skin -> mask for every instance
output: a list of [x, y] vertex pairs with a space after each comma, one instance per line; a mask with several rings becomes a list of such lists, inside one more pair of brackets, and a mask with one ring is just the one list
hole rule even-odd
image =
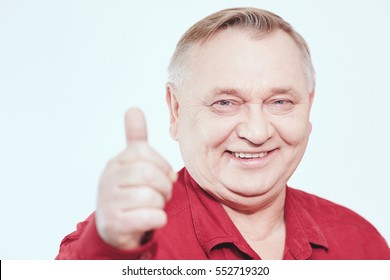
[[[276, 32], [261, 39], [254, 39], [250, 32], [229, 29], [217, 33], [206, 43], [194, 47], [185, 82], [178, 86], [167, 83], [167, 102], [170, 113], [170, 134], [179, 144], [185, 165], [192, 176], [204, 190], [212, 195], [220, 202], [250, 245], [264, 258], [282, 258], [285, 230], [283, 212], [286, 184], [303, 156], [311, 130], [309, 118], [313, 95], [309, 90], [299, 51], [292, 39], [283, 32]], [[133, 249], [140, 245], [144, 233], [166, 225], [166, 216], [163, 210], [165, 203], [170, 197], [172, 185], [177, 178], [169, 164], [147, 144], [146, 124], [142, 111], [132, 108], [127, 113], [125, 119], [127, 146], [123, 152], [109, 162], [101, 177], [99, 188], [96, 216], [97, 231], [105, 242], [119, 249]]]
[[[182, 87], [176, 88], [168, 84], [167, 97], [171, 113], [171, 136], [178, 141], [185, 164], [190, 173], [203, 189], [215, 196], [221, 203], [237, 210], [247, 212], [258, 211], [279, 195], [303, 156], [311, 130], [309, 118], [313, 94], [308, 92], [306, 76], [304, 72], [299, 51], [293, 40], [286, 33], [278, 32], [259, 40], [254, 39], [246, 32], [230, 29], [219, 33], [205, 44], [196, 48], [193, 55], [197, 61], [190, 66], [191, 74]], [[233, 156], [232, 152], [240, 153], [261, 154], [261, 158], [244, 159]]]
[[185, 165], [189, 172], [202, 188], [218, 200], [251, 246], [263, 258], [282, 258], [283, 254], [285, 234], [284, 213], [285, 189], [288, 180], [298, 165], [305, 151], [311, 130], [309, 117], [314, 94], [308, 90], [308, 81], [305, 74], [299, 49], [288, 35], [280, 31], [274, 33], [261, 39], [254, 39], [251, 33], [233, 29], [229, 29], [217, 33], [206, 43], [195, 47], [187, 78], [181, 86], [167, 85], [167, 101], [170, 107], [171, 121], [170, 133], [179, 143]]
[[125, 125], [127, 145], [123, 152], [109, 161], [101, 176], [98, 193], [96, 216], [96, 226], [99, 236], [108, 244], [114, 247], [125, 250], [133, 249], [139, 246], [145, 233], [151, 230], [160, 228], [166, 224], [167, 218], [163, 209], [166, 201], [170, 198], [173, 183], [176, 179], [176, 175], [167, 161], [151, 148], [147, 141], [147, 132], [145, 118], [143, 112], [136, 108], [130, 108], [125, 115]]

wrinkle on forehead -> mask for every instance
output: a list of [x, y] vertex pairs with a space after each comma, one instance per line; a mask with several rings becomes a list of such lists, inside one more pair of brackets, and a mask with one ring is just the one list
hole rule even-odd
[[[309, 84], [301, 52], [296, 44], [288, 34], [282, 31], [276, 31], [261, 37], [262, 38], [255, 37], [251, 31], [239, 30], [231, 28], [230, 29], [222, 30], [213, 35], [207, 42], [195, 44], [191, 48], [188, 58], [182, 86], [186, 86], [190, 81], [202, 75], [207, 78], [207, 76], [212, 75], [217, 71], [223, 71], [232, 66], [237, 67], [244, 71], [254, 63], [254, 57], [259, 55], [260, 52], [269, 52], [275, 50], [273, 57], [275, 62], [270, 61], [266, 67], [271, 71], [278, 71], [282, 64], [277, 61], [283, 59], [285, 65], [298, 65], [305, 84], [305, 91], [310, 91], [311, 89], [307, 90]], [[254, 76], [249, 79], [254, 80], [262, 77]], [[251, 41], [255, 44], [245, 44], [244, 41], [249, 42]], [[286, 85], [280, 85], [282, 88]], [[230, 55], [233, 51], [234, 55]]]

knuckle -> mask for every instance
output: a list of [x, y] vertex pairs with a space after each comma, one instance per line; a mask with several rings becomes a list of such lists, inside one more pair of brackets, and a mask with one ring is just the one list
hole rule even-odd
[[156, 172], [157, 174], [156, 169], [149, 165], [147, 165], [142, 168], [141, 170], [143, 179], [147, 181], [148, 182], [150, 182], [156, 178]]
[[151, 157], [152, 155], [152, 148], [148, 145], [139, 145], [137, 151], [139, 156], [143, 158], [147, 158], [146, 159]]
[[155, 190], [148, 187], [140, 194], [140, 200], [143, 201], [145, 206], [155, 207], [160, 208], [164, 207], [165, 202], [164, 199], [161, 194], [156, 191]]
[[110, 215], [105, 214], [107, 213], [101, 213], [101, 211], [97, 211], [96, 214], [96, 223], [97, 229], [100, 235], [104, 240], [108, 241], [115, 237], [115, 227], [116, 229], [115, 223], [115, 219]]

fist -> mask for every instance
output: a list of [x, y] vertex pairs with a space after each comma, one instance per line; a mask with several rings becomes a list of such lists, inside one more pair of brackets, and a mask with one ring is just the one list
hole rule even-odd
[[102, 174], [99, 185], [96, 215], [96, 224], [98, 233], [105, 242], [117, 248], [126, 250], [135, 248], [139, 246], [145, 233], [163, 227], [167, 221], [166, 213], [163, 211], [166, 201], [171, 197], [172, 185], [176, 179], [176, 175], [167, 161], [151, 148], [147, 141], [147, 133], [145, 117], [142, 111], [136, 108], [130, 108], [125, 115], [125, 123], [127, 146], [123, 152], [109, 162]]

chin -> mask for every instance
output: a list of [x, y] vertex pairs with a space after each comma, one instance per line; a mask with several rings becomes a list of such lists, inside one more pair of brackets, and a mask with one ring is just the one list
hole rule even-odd
[[229, 194], [231, 195], [224, 198], [222, 203], [228, 207], [242, 212], [253, 212], [258, 210], [258, 209], [263, 207], [268, 204], [267, 202], [271, 199], [263, 195], [261, 196], [245, 196], [233, 195]]
[[272, 186], [266, 185], [256, 185], [255, 187], [253, 183], [237, 182], [237, 184], [232, 185], [230, 181], [230, 186], [227, 186], [228, 191], [236, 195], [244, 197], [255, 197], [264, 195], [268, 193], [272, 188]]
[[284, 187], [277, 187], [277, 185], [274, 185], [270, 187], [262, 186], [258, 186], [255, 188], [242, 186], [241, 188], [233, 187], [232, 188], [226, 187], [225, 192], [223, 196], [224, 204], [230, 208], [235, 209], [241, 211], [252, 212], [264, 207], [279, 197]]

